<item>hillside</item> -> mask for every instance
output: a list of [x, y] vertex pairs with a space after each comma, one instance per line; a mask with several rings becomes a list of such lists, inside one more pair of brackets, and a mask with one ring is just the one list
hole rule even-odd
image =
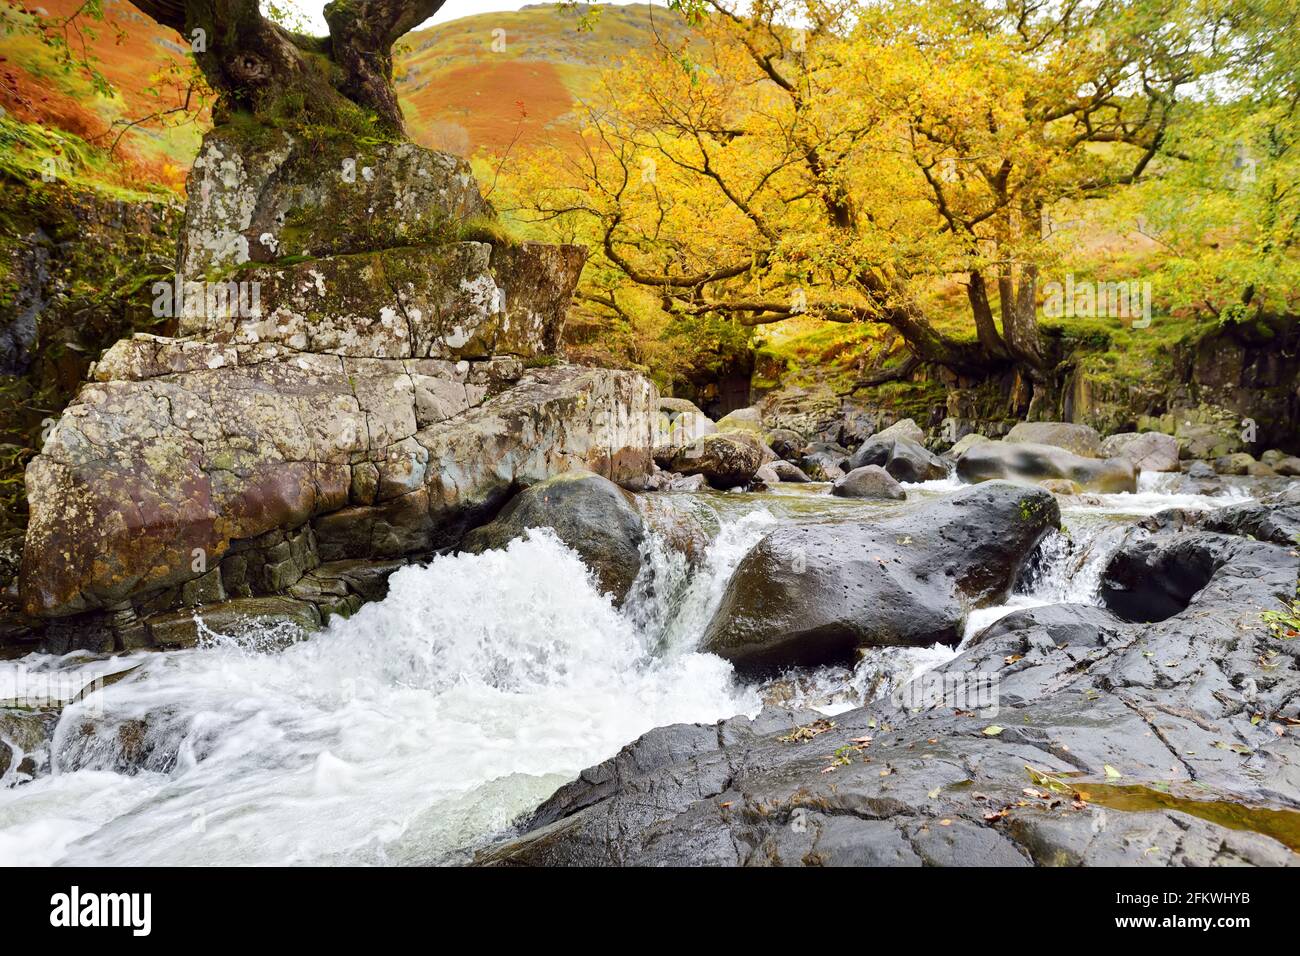
[[[570, 134], [576, 127], [574, 101], [594, 89], [599, 71], [652, 37], [652, 29], [673, 30], [669, 12], [642, 4], [604, 7], [586, 30], [580, 28], [578, 13], [542, 3], [517, 12], [474, 15], [410, 34], [398, 46], [397, 85], [414, 141], [469, 157], [481, 151], [502, 152], [516, 139], [519, 145]], [[20, 164], [34, 170], [46, 155], [78, 154], [76, 177], [100, 186], [182, 189], [187, 169], [209, 120], [206, 110], [169, 116], [164, 122], [146, 122], [126, 130], [110, 162], [84, 147], [111, 147], [123, 125], [175, 107], [184, 100], [186, 57], [178, 36], [142, 14], [126, 0], [104, 0], [104, 21], [78, 21], [69, 38], [84, 46], [113, 90], [111, 96], [97, 91], [91, 77], [78, 70], [65, 70], [41, 39], [23, 26], [32, 22], [11, 0], [3, 0], [0, 63], [0, 105], [4, 110], [3, 146], [28, 156]], [[42, 7], [53, 19], [69, 17], [81, 7], [79, 0], [46, 0]]]

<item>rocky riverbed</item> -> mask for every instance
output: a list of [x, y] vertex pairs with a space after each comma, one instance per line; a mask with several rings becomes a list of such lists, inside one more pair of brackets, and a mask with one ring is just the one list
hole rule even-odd
[[[1294, 490], [1260, 503], [1227, 482], [1212, 496], [1150, 490], [1072, 500], [1001, 483], [969, 487], [950, 479], [907, 486], [910, 503], [841, 499], [819, 484], [781, 484], [766, 492], [671, 492], [627, 497], [644, 519], [634, 578], [618, 608], [611, 588], [562, 542], [581, 521], [396, 572], [387, 597], [307, 638], [279, 624], [205, 635], [198, 649], [118, 655], [29, 656], [19, 664], [78, 685], [97, 673], [138, 670], [53, 716], [8, 717], [4, 738], [16, 746], [0, 796], [0, 856], [11, 862], [727, 863], [1046, 864], [1293, 863], [1300, 803], [1295, 726], [1300, 695], [1293, 640], [1274, 633], [1259, 615], [1295, 591], [1300, 500]], [[709, 651], [744, 570], [792, 533], [832, 535], [843, 562], [810, 549], [802, 572], [830, 587], [851, 566], [853, 535], [884, 564], [873, 601], [902, 615], [910, 593], [926, 640], [738, 671]], [[1030, 529], [978, 560], [936, 549], [935, 540], [998, 520]], [[891, 588], [919, 577], [941, 591]], [[684, 543], [681, 528], [704, 535], [697, 551]], [[980, 568], [978, 589], [961, 583], [967, 567]]]

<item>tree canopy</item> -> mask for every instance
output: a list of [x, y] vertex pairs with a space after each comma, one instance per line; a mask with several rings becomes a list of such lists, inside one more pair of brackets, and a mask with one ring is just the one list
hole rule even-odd
[[[650, 298], [662, 313], [681, 319], [711, 315], [748, 328], [806, 315], [832, 322], [882, 324], [906, 342], [906, 360], [868, 374], [868, 381], [908, 374], [921, 361], [976, 375], [1011, 366], [1036, 383], [1047, 382], [1062, 358], [1039, 329], [1040, 278], [1078, 253], [1063, 219], [1093, 209], [1171, 230], [1157, 241], [1175, 247], [1208, 296], [1197, 308], [1286, 309], [1287, 273], [1295, 267], [1296, 40], [1276, 24], [1295, 15], [1295, 0], [1010, 0], [1001, 6], [975, 0], [756, 0], [741, 7], [719, 0], [676, 4], [694, 25], [693, 37], [681, 43], [664, 39], [608, 72], [599, 94], [583, 104], [586, 131], [576, 151], [565, 145], [522, 162], [512, 194], [522, 218], [594, 245], [600, 253], [589, 266], [583, 294], [592, 306], [623, 316]], [[925, 301], [937, 283], [955, 281], [964, 289], [966, 328], [942, 328]], [[1207, 242], [1205, 230], [1218, 230], [1232, 242]], [[1251, 177], [1236, 175], [1248, 155]]]

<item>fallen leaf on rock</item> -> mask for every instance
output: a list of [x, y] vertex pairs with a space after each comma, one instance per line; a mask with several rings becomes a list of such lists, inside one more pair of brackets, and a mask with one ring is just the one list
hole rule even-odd
[[1105, 774], [1108, 779], [1117, 779], [1122, 777], [1123, 775], [1111, 765], [1105, 763], [1104, 768]]
[[981, 732], [985, 735], [992, 736], [997, 736], [1003, 733], [1004, 728], [995, 724], [987, 727]]

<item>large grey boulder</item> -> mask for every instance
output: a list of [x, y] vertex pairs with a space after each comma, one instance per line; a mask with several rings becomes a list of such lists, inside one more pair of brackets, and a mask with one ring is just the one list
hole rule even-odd
[[921, 446], [925, 440], [925, 433], [912, 418], [905, 418], [888, 426], [865, 439], [866, 443], [875, 440], [886, 441], [899, 438], [905, 439]]
[[759, 408], [753, 407], [748, 407], [733, 411], [719, 419], [716, 424], [719, 431], [724, 432], [735, 431], [748, 432], [760, 436], [764, 435], [767, 430], [764, 426]]
[[850, 471], [872, 465], [882, 466], [893, 478], [901, 482], [919, 482], [947, 477], [948, 471], [942, 460], [911, 439], [896, 435], [888, 437], [874, 437], [862, 445], [850, 458], [846, 466]]
[[690, 444], [699, 437], [716, 432], [718, 426], [689, 400], [672, 398], [661, 398], [659, 404], [659, 431], [655, 441], [656, 446], [682, 447]]
[[1098, 432], [1090, 426], [1075, 423], [1055, 422], [1021, 422], [1012, 427], [1004, 439], [1008, 442], [1046, 445], [1062, 448], [1078, 456], [1096, 458], [1103, 456], [1102, 441]]
[[1132, 462], [1139, 471], [1178, 472], [1180, 468], [1178, 440], [1172, 436], [1158, 432], [1122, 433], [1109, 436], [1102, 442], [1100, 458], [1123, 458]]
[[997, 441], [988, 441], [972, 445], [958, 461], [957, 474], [964, 482], [975, 483], [996, 479], [1037, 482], [1049, 479], [1066, 479], [1076, 482], [1083, 490], [1105, 493], [1136, 492], [1137, 471], [1132, 462], [1126, 459], [1099, 459], [1082, 457], [1055, 446]]
[[853, 470], [832, 483], [831, 494], [839, 497], [896, 500], [904, 500], [907, 494], [900, 484], [884, 469], [877, 465], [867, 465]]
[[791, 667], [847, 662], [859, 646], [956, 644], [969, 609], [1004, 600], [1025, 560], [1049, 529], [1060, 524], [1056, 500], [1045, 491], [996, 482], [865, 521], [785, 526], [770, 533], [744, 557], [734, 573], [700, 646], [733, 662], [744, 673], [759, 673]]
[[577, 553], [595, 574], [601, 590], [612, 594], [621, 603], [641, 569], [640, 546], [645, 536], [643, 522], [632, 495], [602, 476], [586, 471], [571, 471], [534, 484], [514, 497], [494, 520], [469, 532], [460, 545], [460, 551], [477, 554], [487, 550], [502, 549], [532, 528], [547, 528]]

